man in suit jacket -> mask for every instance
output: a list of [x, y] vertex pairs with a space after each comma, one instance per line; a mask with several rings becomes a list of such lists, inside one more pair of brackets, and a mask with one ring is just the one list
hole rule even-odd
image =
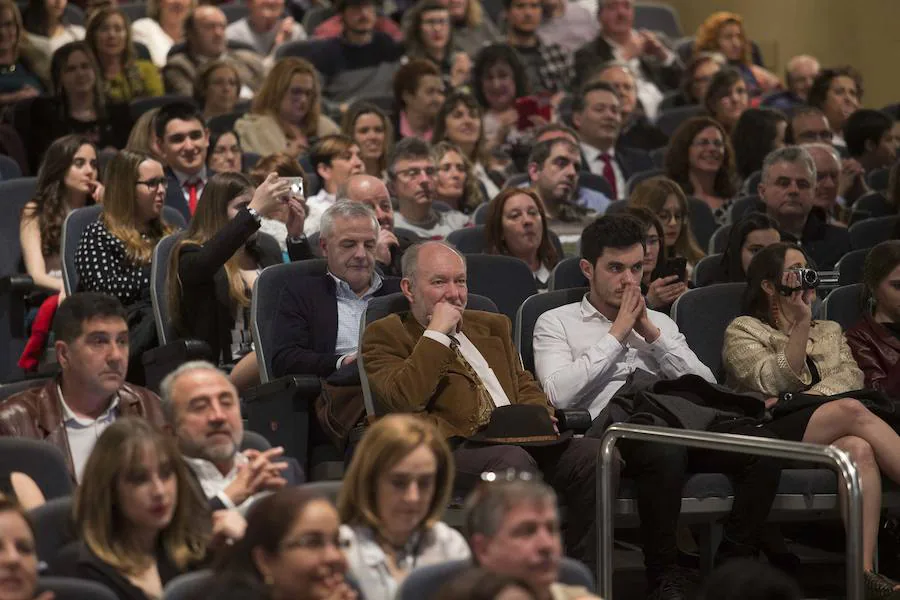
[[375, 271], [375, 251], [380, 227], [374, 213], [364, 204], [340, 200], [323, 213], [319, 243], [328, 265], [328, 272], [322, 276], [300, 277], [290, 281], [279, 293], [275, 321], [278, 325], [273, 340], [272, 365], [275, 376], [306, 374], [326, 378], [340, 368], [351, 365], [356, 359], [360, 319], [370, 298], [400, 291], [397, 280], [385, 278]]
[[279, 447], [260, 452], [256, 450], [239, 451], [244, 435], [238, 392], [227, 376], [210, 363], [203, 361], [194, 361], [183, 364], [165, 378], [161, 385], [162, 405], [166, 420], [166, 427], [174, 436], [185, 459], [214, 510], [236, 508], [244, 512], [260, 494], [277, 490], [286, 485], [298, 485], [304, 482], [304, 473], [294, 458], [281, 458], [283, 449]]
[[524, 370], [511, 341], [511, 324], [505, 316], [466, 310], [466, 260], [450, 245], [441, 241], [427, 241], [409, 248], [404, 256], [401, 287], [410, 304], [410, 312], [392, 315], [371, 324], [365, 331], [362, 350], [368, 379], [376, 396], [392, 411], [417, 413], [429, 419], [454, 446], [458, 485], [465, 488], [479, 481], [481, 472], [511, 468], [521, 471], [542, 471], [550, 484], [566, 499], [571, 511], [566, 543], [571, 554], [593, 566], [596, 555], [595, 516], [595, 470], [599, 440], [575, 439], [543, 447], [512, 445], [479, 445], [465, 440], [487, 425], [495, 408], [515, 404], [537, 405], [552, 415], [553, 408], [530, 374]]
[[643, 151], [621, 146], [619, 140], [622, 125], [621, 100], [614, 87], [602, 80], [586, 85], [575, 98], [573, 106], [573, 123], [581, 138], [581, 148], [586, 161], [584, 168], [607, 179], [612, 189], [615, 201], [627, 198], [626, 184], [629, 178], [636, 173], [654, 168], [653, 162], [649, 154]]
[[634, 21], [633, 0], [598, 0], [598, 19], [601, 25], [601, 32], [597, 38], [578, 49], [575, 54], [575, 74], [574, 87], [587, 83], [597, 67], [603, 63], [614, 60], [627, 63], [636, 74], [639, 85], [638, 95], [650, 118], [654, 120], [665, 91], [676, 89], [680, 83], [683, 66], [675, 53], [669, 49], [667, 41], [646, 30], [637, 31], [633, 29]]
[[619, 147], [639, 149], [648, 152], [667, 146], [669, 140], [668, 136], [664, 133], [648, 119], [645, 108], [641, 104], [638, 97], [639, 85], [635, 73], [628, 64], [620, 61], [613, 61], [601, 66], [595, 75], [594, 80], [607, 82], [614, 87], [620, 98], [623, 127], [618, 140]]
[[163, 158], [168, 182], [165, 204], [179, 210], [189, 223], [208, 179], [213, 174], [207, 169], [206, 164], [209, 141], [209, 133], [199, 109], [192, 104], [185, 102], [173, 102], [161, 107], [155, 120], [156, 153]]

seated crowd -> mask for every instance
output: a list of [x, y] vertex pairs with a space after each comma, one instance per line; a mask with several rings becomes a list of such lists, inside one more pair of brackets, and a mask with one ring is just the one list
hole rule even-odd
[[[900, 574], [878, 571], [882, 477], [900, 484], [900, 437], [892, 406], [900, 397], [900, 251], [900, 126], [889, 112], [862, 108], [862, 76], [851, 66], [825, 68], [806, 54], [788, 60], [784, 81], [766, 68], [738, 13], [716, 12], [702, 23], [690, 48], [677, 48], [663, 35], [636, 28], [634, 0], [599, 0], [595, 18], [580, 0], [502, 0], [501, 23], [477, 0], [409, 0], [386, 15], [380, 0], [338, 0], [328, 8], [294, 0], [246, 0], [246, 15], [231, 22], [217, 2], [151, 0], [135, 22], [114, 2], [0, 1], [0, 148], [35, 185], [17, 209], [22, 271], [31, 286], [21, 303], [27, 342], [17, 367], [37, 383], [0, 400], [0, 437], [38, 441], [60, 463], [70, 495], [69, 536], [56, 549], [37, 548], [42, 505], [55, 498], [24, 457], [0, 474], [0, 600], [48, 600], [43, 575], [95, 582], [122, 600], [156, 600], [183, 573], [206, 573], [197, 598], [389, 600], [429, 583], [434, 598], [596, 599], [599, 562], [598, 459], [608, 426], [628, 422], [836, 446], [855, 460], [862, 485], [862, 564], [866, 599], [900, 598]], [[796, 583], [755, 559], [796, 576], [799, 563], [769, 515], [786, 462], [768, 457], [627, 440], [616, 446], [610, 478], [615, 492], [628, 485], [637, 509], [648, 599], [694, 598], [694, 578], [680, 562], [682, 488], [695, 473], [724, 473], [735, 496], [713, 559], [725, 575], [711, 577], [702, 597], [712, 598], [750, 573], [742, 586], [799, 598]], [[724, 283], [745, 285], [721, 346], [722, 373], [712, 371], [676, 323], [679, 298]], [[853, 282], [863, 289], [856, 324], [817, 318], [828, 289], [807, 282], [809, 272], [846, 274], [849, 253], [871, 247]], [[527, 335], [498, 308], [519, 282], [500, 265], [485, 283], [467, 257], [497, 254], [526, 267], [523, 286], [549, 302]], [[344, 465], [333, 489], [310, 483], [323, 446]], [[850, 226], [877, 216], [893, 217], [892, 230], [861, 247]], [[315, 396], [279, 397], [278, 417], [262, 419], [275, 380], [290, 390], [315, 381]], [[687, 106], [696, 109], [673, 128], [664, 119]], [[272, 446], [282, 427], [301, 438]], [[72, 10], [86, 13], [84, 27], [71, 23]], [[564, 303], [554, 291], [578, 288]]]

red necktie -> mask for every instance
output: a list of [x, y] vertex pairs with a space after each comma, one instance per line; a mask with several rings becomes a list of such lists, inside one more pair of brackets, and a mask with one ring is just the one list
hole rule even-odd
[[603, 162], [602, 176], [609, 182], [614, 200], [619, 200], [616, 178], [614, 170], [612, 166], [612, 159], [610, 155], [606, 153], [599, 155], [599, 159]]
[[189, 196], [188, 201], [190, 214], [193, 215], [195, 212], [198, 196], [199, 180], [195, 179], [187, 180], [183, 185]]

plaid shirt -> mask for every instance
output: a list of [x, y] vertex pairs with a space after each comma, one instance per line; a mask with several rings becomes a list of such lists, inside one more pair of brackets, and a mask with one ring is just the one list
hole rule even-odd
[[575, 73], [572, 55], [557, 44], [553, 43], [546, 44], [538, 40], [536, 48], [541, 59], [538, 68], [538, 81], [531, 81], [532, 92], [538, 93], [546, 91], [554, 93], [566, 90], [566, 87], [573, 78]]

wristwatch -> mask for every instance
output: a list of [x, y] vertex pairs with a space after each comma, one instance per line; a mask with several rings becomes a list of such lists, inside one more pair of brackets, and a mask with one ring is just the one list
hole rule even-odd
[[248, 206], [246, 210], [248, 211], [257, 223], [257, 224], [261, 224], [262, 219], [257, 210], [253, 208]]
[[291, 244], [298, 244], [307, 242], [307, 237], [305, 233], [298, 236], [288, 236], [288, 242]]

